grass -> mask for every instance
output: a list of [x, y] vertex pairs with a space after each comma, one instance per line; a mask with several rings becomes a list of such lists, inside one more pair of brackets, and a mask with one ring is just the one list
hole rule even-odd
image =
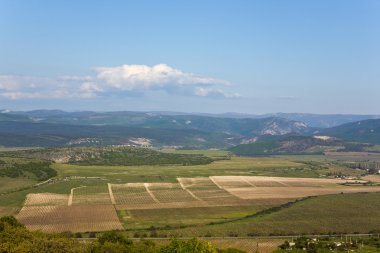
[[0, 152], [15, 151], [26, 150], [33, 149], [37, 149], [37, 147], [8, 147], [0, 146]]
[[11, 191], [16, 191], [19, 189], [26, 188], [34, 185], [37, 181], [35, 180], [24, 178], [14, 178], [4, 177], [0, 177], [0, 194], [3, 193], [5, 193]]
[[64, 181], [60, 181], [52, 184], [48, 184], [42, 185], [38, 187], [17, 191], [11, 193], [5, 194], [0, 195], [0, 208], [5, 207], [12, 207], [10, 210], [14, 212], [6, 213], [7, 214], [14, 214], [15, 209], [11, 209], [14, 208], [21, 208], [25, 200], [27, 194], [32, 193], [43, 193], [50, 192], [48, 193], [66, 194], [70, 194], [71, 188], [82, 186], [91, 186], [104, 185], [105, 183], [104, 181], [95, 179], [75, 179], [77, 180]]
[[[220, 249], [224, 249], [225, 250], [229, 248], [233, 248], [237, 249], [242, 250], [248, 253], [271, 253], [276, 250], [279, 245], [283, 243], [282, 239], [263, 238], [257, 239], [259, 238], [222, 238], [218, 239], [212, 238], [202, 238], [202, 240], [210, 242], [216, 246]], [[169, 244], [172, 238], [150, 238], [147, 240], [152, 240], [155, 244], [160, 246]], [[232, 253], [237, 251], [226, 251], [227, 253], [230, 252]], [[181, 241], [181, 237], [176, 239]]]
[[365, 149], [365, 151], [372, 152], [380, 152], [380, 145], [375, 145], [370, 147], [369, 147]]
[[216, 161], [210, 164], [193, 166], [103, 166], [83, 166], [63, 164], [54, 164], [53, 168], [57, 170], [60, 177], [75, 176], [96, 176], [103, 177], [112, 182], [176, 182], [176, 177], [193, 177], [219, 175], [261, 175], [266, 176], [270, 175], [277, 176], [316, 177], [319, 177], [318, 173], [311, 170], [307, 165], [280, 158], [253, 158], [233, 157], [229, 160], [224, 160]]
[[[127, 229], [134, 230], [146, 229], [152, 226], [160, 227], [170, 226], [170, 229], [159, 231], [168, 235], [199, 236], [211, 235], [216, 236], [226, 236], [235, 235], [244, 236], [258, 234], [262, 235], [295, 233], [366, 232], [380, 227], [380, 194], [345, 194], [341, 195], [318, 197], [299, 202], [295, 205], [277, 212], [254, 218], [249, 218], [217, 225], [216, 223], [243, 218], [266, 208], [272, 207], [276, 203], [255, 203], [245, 206], [209, 207], [199, 207], [178, 209], [132, 210], [119, 210], [117, 214]], [[28, 193], [47, 193], [70, 194], [71, 188], [82, 186], [105, 188], [106, 183], [151, 182], [167, 182], [176, 183], [178, 177], [197, 177], [237, 175], [254, 176], [311, 177], [317, 178], [327, 174], [343, 172], [350, 175], [355, 175], [359, 172], [331, 163], [333, 159], [322, 156], [283, 156], [279, 157], [258, 157], [254, 158], [236, 157], [231, 157], [227, 160], [219, 160], [207, 165], [185, 166], [176, 165], [160, 166], [89, 166], [62, 164], [55, 163], [51, 166], [59, 173], [55, 180], [51, 183], [33, 187], [34, 181], [26, 179], [17, 179], [0, 178], [0, 192], [10, 189], [17, 191], [0, 195], [0, 215], [13, 214], [22, 207], [25, 198]], [[187, 154], [202, 154], [213, 158], [226, 156], [229, 152], [213, 150], [200, 152], [196, 150], [186, 151], [181, 150], [175, 152]], [[91, 190], [84, 188], [76, 192]], [[134, 231], [130, 231], [128, 235], [133, 236]], [[30, 187], [22, 190], [16, 190], [24, 187]], [[6, 158], [11, 160], [16, 158]], [[207, 225], [211, 223], [216, 225]]]
[[287, 208], [284, 208], [277, 212], [262, 215], [261, 217], [249, 218], [234, 222], [222, 224], [211, 225], [207, 225], [195, 228], [188, 228], [172, 230], [170, 234], [185, 236], [196, 235], [200, 236], [206, 234], [214, 236], [227, 236], [231, 234], [242, 236], [253, 235], [290, 235], [313, 234], [327, 234], [331, 233], [335, 234], [348, 233], [362, 233], [379, 232], [380, 224], [380, 193], [359, 193], [355, 194], [349, 194], [329, 195], [310, 198], [299, 202]]
[[208, 150], [182, 150], [168, 149], [164, 149], [159, 151], [164, 152], [179, 154], [185, 154], [202, 155], [207, 156], [213, 159], [217, 160], [226, 159], [230, 159], [231, 155], [232, 155], [229, 151], [223, 150], [212, 150], [214, 149]]
[[[142, 182], [170, 182], [175, 183], [177, 177], [204, 177], [218, 175], [274, 176], [297, 177], [319, 177], [323, 174], [326, 174], [326, 167], [318, 168], [302, 163], [304, 161], [308, 161], [315, 158], [322, 164], [327, 162], [323, 160], [323, 156], [306, 156], [288, 156], [284, 157], [263, 157], [255, 158], [233, 157], [229, 160], [219, 160], [207, 165], [185, 166], [88, 166], [61, 164], [55, 163], [50, 166], [58, 172], [58, 178], [63, 179], [69, 177], [98, 177], [102, 179], [73, 179], [65, 181], [58, 181], [52, 184], [42, 185], [36, 188], [27, 189], [7, 194], [0, 195], [0, 207], [4, 207], [8, 206], [21, 208], [23, 202], [27, 193], [43, 192], [62, 193], [69, 194], [71, 188], [78, 187], [83, 185], [94, 186], [108, 182], [113, 183]], [[23, 181], [26, 179], [9, 179], [0, 177], [0, 182], [7, 182], [0, 185], [5, 189], [9, 189], [14, 186], [18, 189], [19, 186], [30, 186], [28, 181]], [[1, 157], [9, 162], [17, 160], [19, 162], [29, 162], [30, 159], [7, 158]], [[204, 154], [220, 155], [225, 154], [224, 151], [213, 151], [204, 151]], [[185, 152], [196, 153], [201, 151], [181, 151], [180, 152]], [[301, 162], [293, 162], [298, 160]]]
[[158, 209], [119, 211], [119, 217], [123, 217], [122, 221], [128, 230], [135, 229], [146, 229], [152, 226], [159, 227], [175, 227], [186, 226], [203, 225], [215, 222], [219, 222], [227, 220], [239, 218], [256, 212], [266, 207], [262, 205], [252, 205], [250, 206], [237, 206], [215, 207], [198, 207], [190, 208], [168, 209]]

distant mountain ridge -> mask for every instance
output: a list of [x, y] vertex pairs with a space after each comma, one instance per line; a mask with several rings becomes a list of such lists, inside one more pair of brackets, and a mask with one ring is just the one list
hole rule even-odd
[[303, 122], [310, 127], [317, 128], [328, 128], [337, 126], [348, 123], [353, 122], [369, 119], [379, 119], [380, 115], [366, 115], [344, 114], [322, 114], [300, 113], [271, 113], [259, 115], [252, 114], [230, 113], [224, 113], [222, 114], [199, 114], [203, 115], [216, 117], [237, 118], [257, 118], [278, 117], [291, 120]]
[[13, 112], [5, 115], [13, 115], [26, 117], [20, 121], [28, 121], [33, 122], [78, 125], [115, 125], [133, 127], [154, 128], [177, 129], [190, 129], [208, 132], [219, 132], [233, 135], [244, 136], [255, 136], [265, 134], [280, 135], [292, 132], [297, 133], [304, 133], [308, 127], [302, 122], [277, 117], [257, 118], [222, 118], [189, 114], [183, 115], [171, 115], [152, 112], [93, 112], [89, 111], [71, 112], [67, 112], [56, 110], [39, 110], [27, 112]]
[[181, 147], [188, 146], [196, 148], [200, 148], [223, 147], [233, 145], [230, 141], [231, 136], [219, 133], [208, 133], [190, 129], [189, 130], [173, 129], [156, 129], [132, 127], [120, 126], [102, 126], [80, 125], [54, 124], [55, 123], [15, 122], [4, 121], [0, 123], [0, 146], [21, 147], [50, 147], [73, 146], [101, 146], [116, 145], [139, 146], [162, 146]]
[[[179, 116], [183, 117], [190, 116], [199, 116], [217, 118], [247, 119], [278, 118], [282, 118], [294, 121], [300, 121], [313, 128], [328, 128], [337, 126], [348, 123], [370, 119], [380, 119], [380, 115], [366, 115], [344, 114], [322, 114], [300, 113], [271, 113], [259, 115], [254, 114], [232, 113], [234, 112], [217, 114], [209, 113], [188, 113], [163, 111], [141, 112], [128, 111], [106, 112], [82, 111], [72, 112], [68, 112], [60, 110], [45, 110], [23, 111], [16, 111], [2, 110], [5, 114], [21, 115], [32, 118], [36, 120], [65, 123], [75, 123], [77, 120], [77, 124], [81, 121], [86, 124], [103, 124], [102, 119], [108, 119], [108, 122], [112, 124], [123, 124], [123, 119], [126, 120], [135, 119], [142, 116], [144, 118], [148, 116], [155, 117], [163, 116], [166, 117], [175, 117]], [[95, 121], [97, 117], [98, 122]]]
[[197, 148], [224, 148], [244, 142], [261, 135], [282, 135], [291, 133], [304, 134], [310, 129], [302, 122], [273, 117], [258, 119], [250, 119], [222, 118], [192, 115], [162, 115], [154, 113], [128, 112], [110, 112], [106, 113], [92, 112], [71, 112], [38, 110], [29, 112], [4, 113], [5, 117], [0, 118], [0, 145], [7, 146], [54, 146], [109, 145], [139, 145], [166, 146]]
[[39, 146], [43, 147], [76, 146], [126, 145], [135, 146], [155, 146], [159, 147], [168, 146], [178, 148], [226, 148], [236, 145], [254, 143], [263, 136], [283, 136], [290, 135], [302, 136], [323, 135], [336, 137], [345, 140], [376, 144], [380, 144], [380, 119], [363, 120], [353, 123], [348, 123], [330, 128], [319, 128], [311, 127], [303, 121], [294, 120], [290, 118], [323, 120], [327, 118], [332, 125], [339, 123], [338, 122], [376, 116], [366, 115], [323, 115], [305, 114], [276, 114], [269, 117], [256, 116], [248, 117], [221, 117], [206, 115], [183, 114], [174, 112], [96, 112], [88, 111], [68, 112], [57, 110], [37, 110], [28, 112], [1, 111], [0, 116], [0, 146]]

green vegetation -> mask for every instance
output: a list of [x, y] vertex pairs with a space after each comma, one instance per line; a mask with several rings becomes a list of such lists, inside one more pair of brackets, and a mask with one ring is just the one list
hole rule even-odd
[[[361, 172], [356, 170], [339, 166], [325, 160], [325, 156], [315, 156], [311, 157], [297, 156], [289, 157], [258, 157], [254, 158], [238, 157], [233, 157], [229, 160], [219, 160], [208, 164], [188, 166], [177, 165], [159, 166], [155, 165], [151, 166], [146, 165], [142, 166], [104, 166], [68, 164], [53, 163], [49, 166], [58, 173], [57, 177], [53, 179], [47, 184], [43, 184], [37, 187], [31, 187], [36, 181], [26, 178], [0, 178], [0, 182], [8, 182], [1, 186], [0, 189], [4, 194], [0, 194], [0, 208], [5, 208], [11, 212], [4, 212], [2, 214], [13, 214], [14, 208], [21, 208], [27, 194], [30, 193], [41, 193], [48, 192], [60, 194], [69, 194], [72, 188], [83, 186], [102, 186], [107, 182], [113, 183], [146, 182], [167, 182], [176, 183], [178, 177], [205, 177], [217, 175], [223, 176], [232, 175], [262, 176], [305, 177], [310, 177], [319, 178], [325, 176], [330, 172], [332, 176], [337, 175], [358, 176]], [[17, 161], [27, 163], [32, 161], [24, 158], [6, 158], [2, 157], [1, 160]], [[230, 217], [230, 215], [226, 214], [220, 214], [220, 217], [225, 216]], [[309, 163], [311, 159], [319, 162]], [[242, 217], [248, 214], [243, 211]], [[198, 153], [201, 151], [188, 151]], [[257, 206], [252, 206], [253, 209], [257, 208]], [[180, 218], [187, 220], [184, 216]]]
[[208, 164], [212, 162], [212, 159], [203, 155], [191, 154], [181, 154], [165, 153], [159, 152], [149, 149], [125, 148], [120, 148], [118, 149], [112, 149], [109, 151], [102, 152], [98, 155], [92, 154], [88, 157], [82, 160], [76, 161], [69, 160], [69, 163], [85, 165], [122, 165], [126, 166], [131, 165], [171, 165], [175, 164], [186, 165], [195, 165]]
[[249, 217], [234, 222], [230, 222], [219, 224], [199, 226], [196, 228], [188, 228], [172, 230], [169, 234], [185, 236], [194, 235], [229, 236], [228, 235], [246, 236], [255, 235], [291, 235], [314, 234], [335, 234], [358, 233], [379, 233], [380, 221], [378, 218], [380, 215], [380, 193], [358, 193], [354, 194], [344, 194], [320, 196], [306, 199], [288, 207], [256, 217]]
[[146, 148], [120, 147], [77, 147], [75, 148], [38, 149], [36, 150], [27, 150], [5, 153], [9, 156], [11, 155], [17, 157], [21, 156], [30, 158], [47, 160], [62, 163], [85, 165], [120, 165], [125, 166], [138, 165], [198, 165], [211, 163], [214, 160], [209, 157], [202, 154], [185, 154], [177, 153], [159, 152], [155, 150]]
[[316, 177], [319, 177], [318, 171], [310, 168], [308, 165], [291, 161], [287, 159], [277, 158], [255, 158], [233, 157], [229, 160], [220, 160], [208, 164], [192, 166], [173, 165], [169, 166], [81, 166], [69, 164], [53, 164], [53, 168], [58, 171], [59, 177], [71, 177], [75, 176], [90, 177], [101, 177], [113, 183], [142, 182], [177, 182], [176, 177], [191, 177], [221, 175], [244, 175], [253, 176], [257, 175], [274, 176]]
[[262, 142], [264, 141], [259, 141], [254, 143], [248, 144], [244, 144], [233, 147], [228, 150], [230, 151], [237, 155], [248, 156], [254, 156], [271, 155], [276, 154], [275, 149], [279, 148], [280, 144], [274, 141]]
[[359, 252], [363, 253], [368, 252], [380, 252], [380, 241], [378, 237], [371, 237], [357, 238], [353, 237], [337, 238], [332, 238], [326, 237], [316, 238], [300, 237], [291, 242], [286, 241], [278, 247], [280, 248], [273, 253], [297, 252], [320, 253], [335, 251], [342, 252]]
[[135, 143], [135, 139], [142, 138], [149, 140], [152, 146], [158, 147], [163, 146], [167, 146], [199, 148], [222, 148], [226, 146], [231, 135], [218, 132], [206, 132], [193, 129], [178, 129], [135, 127], [116, 125], [75, 125], [28, 122], [0, 121], [0, 145], [7, 147], [53, 147], [76, 146], [98, 146], [121, 145], [140, 145]]
[[37, 181], [33, 179], [25, 178], [16, 178], [4, 177], [0, 177], [0, 194], [8, 192], [15, 191], [33, 186]]
[[28, 178], [35, 179], [39, 181], [46, 180], [57, 175], [56, 171], [50, 167], [50, 163], [41, 161], [27, 161], [23, 160], [2, 158], [0, 161], [0, 177], [21, 178]]
[[328, 135], [337, 137], [353, 141], [356, 141], [365, 143], [380, 144], [380, 119], [370, 119], [352, 123], [349, 123], [335, 127], [323, 130], [322, 133]]
[[[250, 215], [271, 206], [270, 204], [260, 203], [255, 204], [253, 203], [248, 206], [231, 206], [209, 207], [178, 208], [137, 210], [119, 211], [121, 219], [128, 231], [136, 231], [153, 227], [160, 228], [176, 228], [190, 226], [196, 226], [205, 225], [213, 223], [217, 223], [237, 219]], [[163, 231], [159, 233], [162, 236], [168, 236], [171, 231]], [[145, 233], [149, 236], [149, 232], [142, 232], [141, 235]], [[137, 235], [133, 234], [134, 238]]]
[[373, 145], [358, 143], [354, 143], [334, 138], [328, 139], [321, 139], [310, 136], [288, 135], [286, 136], [263, 136], [258, 139], [258, 141], [248, 144], [244, 144], [238, 145], [228, 150], [237, 155], [248, 156], [257, 156], [280, 155], [289, 155], [322, 154], [331, 151], [358, 152], [366, 150], [372, 147]]
[[152, 241], [145, 240], [133, 241], [124, 237], [123, 235], [114, 231], [106, 232], [101, 235], [93, 242], [84, 243], [74, 239], [74, 236], [81, 237], [81, 234], [74, 235], [70, 233], [56, 234], [50, 234], [39, 232], [33, 232], [29, 231], [12, 216], [0, 217], [0, 252], [24, 252], [65, 253], [69, 252], [82, 253], [120, 253], [124, 252], [135, 253], [205, 253], [232, 252], [244, 252], [236, 249], [220, 250], [215, 246], [209, 242], [201, 240], [195, 238], [190, 240], [179, 240], [173, 239], [166, 245], [157, 245]]
[[211, 158], [215, 161], [216, 160], [227, 160], [231, 159], [232, 153], [228, 151], [224, 150], [211, 149], [205, 150], [196, 150], [172, 149], [163, 149], [160, 151], [168, 153], [181, 154], [190, 154], [203, 155]]
[[371, 146], [364, 149], [366, 150], [363, 151], [372, 152], [380, 153], [380, 145], [375, 145]]
[[[46, 184], [39, 185], [38, 187], [25, 187], [30, 185], [35, 181], [30, 181], [30, 184], [20, 187], [15, 188], [11, 193], [9, 187], [6, 193], [0, 195], [0, 207], [3, 211], [2, 214], [14, 214], [17, 208], [21, 208], [24, 201], [28, 193], [42, 193], [47, 192], [61, 194], [69, 194], [72, 188], [83, 186], [99, 186], [103, 187], [106, 182], [117, 183], [140, 182], [168, 182], [177, 183], [177, 177], [191, 177], [221, 175], [279, 175], [286, 176], [288, 175], [302, 177], [318, 177], [318, 173], [310, 169], [305, 164], [293, 162], [287, 159], [279, 158], [247, 158], [233, 157], [229, 160], [220, 160], [210, 164], [189, 166], [176, 165], [164, 166], [88, 166], [68, 164], [61, 164], [55, 163], [51, 164], [51, 168], [57, 171], [58, 176]], [[230, 214], [228, 210], [221, 207], [219, 217], [232, 217], [240, 211], [235, 208]], [[151, 224], [163, 219], [159, 218], [144, 221], [145, 224]], [[214, 218], [210, 217], [213, 212], [212, 210], [209, 216], [205, 216], [205, 220], [212, 222]], [[247, 215], [247, 207], [241, 208], [242, 216]], [[250, 207], [252, 212], [262, 204]], [[7, 158], [14, 160], [22, 160], [25, 158]], [[9, 184], [15, 180], [19, 182], [19, 178], [9, 180]], [[200, 223], [202, 214], [200, 212], [198, 216]], [[180, 218], [185, 220], [187, 219], [183, 216]], [[165, 214], [170, 216], [170, 212]], [[191, 217], [191, 212], [187, 214]]]
[[[210, 150], [206, 151], [194, 150], [184, 150], [159, 152], [149, 149], [122, 148], [117, 147], [95, 148], [70, 148], [8, 152], [2, 154], [14, 157], [0, 157], [0, 168], [18, 168], [19, 173], [16, 178], [0, 177], [0, 193], [0, 214], [13, 214], [22, 206], [28, 193], [46, 193], [69, 194], [72, 188], [87, 186], [87, 190], [100, 187], [107, 193], [106, 183], [151, 182], [177, 183], [177, 177], [199, 177], [236, 175], [255, 176], [310, 177], [318, 178], [341, 175], [360, 177], [364, 170], [359, 171], [333, 159], [322, 155], [308, 156], [259, 157], [253, 158], [232, 156], [226, 151]], [[380, 203], [379, 194], [346, 194], [342, 195], [318, 197], [300, 201], [289, 207], [283, 207], [278, 210], [275, 206], [290, 201], [276, 202], [255, 201], [243, 206], [205, 207], [141, 210], [120, 210], [118, 215], [128, 231], [128, 236], [133, 237], [136, 232], [150, 234], [149, 227], [156, 226], [158, 235], [199, 236], [236, 236], [280, 234], [298, 233], [359, 232], [374, 230], [380, 226], [376, 219], [372, 220], [367, 217], [380, 217], [375, 203]], [[172, 162], [182, 161], [172, 165], [161, 164], [153, 165], [134, 165], [124, 166], [116, 165], [121, 158], [114, 154], [121, 151], [137, 159], [154, 162], [156, 158]], [[37, 186], [33, 186], [37, 181], [52, 175], [45, 172], [47, 168], [57, 171], [57, 175], [48, 182]], [[65, 159], [72, 164], [48, 163], [36, 159]], [[217, 157], [221, 158], [211, 163], [196, 165], [197, 159], [211, 160]], [[190, 159], [193, 165], [183, 166], [184, 159]], [[91, 162], [110, 163], [106, 165], [87, 165]], [[344, 223], [342, 219], [352, 220], [352, 225]], [[38, 168], [43, 170], [38, 173], [32, 173]], [[272, 211], [264, 213], [259, 212], [268, 209]], [[362, 217], [357, 213], [364, 213], [366, 218]], [[18, 158], [21, 153], [25, 158]], [[74, 161], [71, 156], [79, 160]]]

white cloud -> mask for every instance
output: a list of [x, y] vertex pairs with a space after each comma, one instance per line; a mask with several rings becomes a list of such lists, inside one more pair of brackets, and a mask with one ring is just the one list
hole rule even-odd
[[37, 83], [44, 82], [46, 81], [46, 78], [35, 77], [29, 76], [22, 76], [4, 75], [0, 75], [0, 90], [12, 91], [16, 91], [22, 89], [22, 90], [29, 89], [33, 89], [38, 87]]
[[201, 87], [196, 87], [194, 90], [194, 95], [204, 97], [215, 97], [234, 98], [238, 98], [243, 97], [238, 93], [227, 93], [223, 91], [220, 89], [205, 88]]
[[100, 92], [104, 90], [100, 88], [97, 84], [90, 82], [86, 82], [84, 83], [80, 86], [80, 90], [84, 92]]
[[97, 96], [97, 93], [99, 93], [103, 91], [104, 90], [97, 85], [97, 84], [90, 82], [86, 82], [82, 84], [79, 89], [81, 91], [80, 95], [85, 98], [92, 98]]
[[19, 99], [32, 99], [39, 98], [43, 98], [45, 97], [41, 94], [37, 92], [2, 92], [1, 91], [0, 96], [10, 99], [14, 100]]
[[79, 76], [63, 75], [65, 76], [61, 76], [57, 79], [64, 81], [89, 81], [93, 80], [93, 77], [89, 76]]
[[139, 90], [170, 87], [182, 87], [198, 85], [206, 86], [213, 85], [225, 85], [229, 83], [227, 81], [196, 75], [191, 73], [187, 73], [164, 64], [159, 64], [152, 67], [145, 65], [124, 65], [116, 67], [108, 67], [96, 68], [97, 74], [97, 78], [103, 81], [108, 85], [115, 88], [123, 90]]
[[101, 91], [96, 85], [86, 82], [81, 85], [79, 81], [63, 81], [62, 77], [55, 78], [24, 76], [13, 76], [9, 75], [5, 76], [0, 76], [0, 97], [14, 100], [19, 99], [52, 99], [50, 98], [60, 99], [80, 97], [91, 97], [95, 96], [95, 93]]
[[171, 67], [165, 64], [159, 64], [151, 67], [146, 65], [124, 65], [116, 67], [103, 67], [95, 69], [96, 73], [92, 76], [59, 76], [55, 78], [46, 77], [24, 76], [0, 75], [0, 97], [11, 99], [41, 99], [94, 98], [100, 96], [127, 96], [127, 94], [136, 92], [142, 94], [150, 90], [154, 91], [161, 90], [174, 95], [233, 98], [240, 97], [237, 93], [230, 94], [223, 91], [220, 87], [224, 87], [230, 84], [226, 81], [185, 72]]

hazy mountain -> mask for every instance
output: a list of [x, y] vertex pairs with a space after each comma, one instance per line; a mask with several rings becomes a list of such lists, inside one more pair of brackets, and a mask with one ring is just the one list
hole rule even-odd
[[345, 139], [350, 140], [369, 143], [380, 144], [380, 119], [374, 119], [370, 120], [367, 120], [350, 123], [335, 127], [327, 129], [322, 130], [320, 134], [334, 136]]
[[0, 123], [0, 145], [9, 146], [42, 146], [125, 145], [140, 145], [190, 147], [194, 148], [227, 147], [241, 143], [245, 143], [258, 136], [265, 135], [282, 135], [292, 133], [302, 134], [311, 131], [305, 123], [276, 117], [253, 119], [222, 118], [194, 115], [173, 115], [145, 112], [92, 112], [88, 111], [74, 112], [67, 112], [56, 110], [39, 110], [27, 112], [10, 112], [2, 114], [4, 119]]
[[328, 151], [363, 151], [372, 146], [368, 144], [354, 143], [333, 137], [325, 136], [301, 136], [288, 135], [284, 136], [263, 136], [256, 139], [253, 143], [237, 145], [228, 150], [238, 155], [253, 156], [291, 154], [321, 154]]
[[204, 116], [188, 114], [184, 115], [180, 115], [175, 113], [159, 112], [92, 112], [88, 111], [74, 112], [67, 112], [56, 110], [37, 110], [39, 111], [21, 112], [12, 113], [19, 116], [22, 115], [35, 122], [68, 124], [83, 125], [119, 125], [133, 127], [156, 128], [181, 129], [190, 129], [208, 132], [219, 132], [233, 135], [248, 136], [255, 136], [265, 134], [280, 135], [293, 132], [298, 133], [304, 133], [307, 129], [307, 125], [301, 122], [276, 117], [258, 118], [227, 118]]
[[272, 116], [284, 118], [292, 120], [299, 121], [306, 123], [308, 126], [318, 128], [328, 128], [337, 126], [348, 123], [353, 122], [369, 119], [375, 119], [380, 118], [380, 115], [355, 115], [335, 114], [327, 115], [315, 114], [293, 113], [277, 113], [275, 114], [264, 115], [267, 116]]
[[112, 145], [152, 146], [169, 146], [202, 148], [219, 147], [231, 146], [234, 142], [234, 137], [223, 133], [212, 133], [189, 129], [185, 130], [181, 129], [137, 128], [139, 127], [114, 126], [104, 125], [106, 126], [75, 125], [46, 123], [24, 122], [4, 121], [0, 123], [0, 146], [11, 146], [26, 147], [35, 146], [46, 147], [69, 146], [89, 146]]
[[380, 118], [380, 115], [365, 115], [343, 114], [321, 114], [299, 113], [274, 113], [258, 115], [251, 114], [233, 113], [224, 113], [222, 114], [200, 114], [203, 115], [213, 117], [238, 118], [259, 118], [278, 117], [291, 120], [303, 122], [310, 127], [317, 128], [328, 128], [337, 126], [348, 123], [353, 122], [369, 119], [376, 119]]

